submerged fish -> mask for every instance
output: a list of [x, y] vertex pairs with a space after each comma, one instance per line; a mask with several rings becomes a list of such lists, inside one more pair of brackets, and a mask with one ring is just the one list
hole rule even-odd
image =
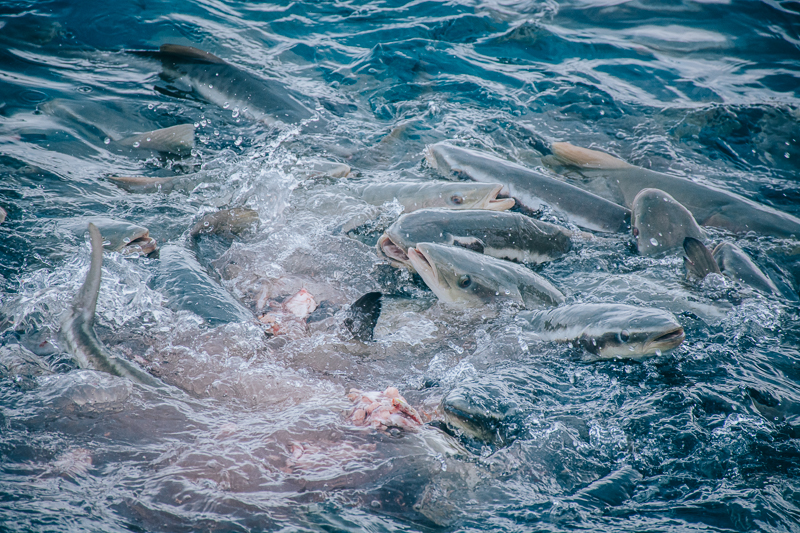
[[495, 212], [480, 210], [453, 211], [426, 209], [402, 216], [387, 229], [377, 244], [378, 252], [394, 265], [412, 268], [406, 252], [420, 242], [428, 242], [454, 245], [473, 250], [496, 258], [535, 264], [553, 260], [566, 254], [572, 248], [572, 232], [564, 228], [528, 217], [517, 213]]
[[579, 188], [517, 164], [499, 158], [489, 154], [457, 147], [444, 143], [437, 143], [426, 147], [426, 159], [430, 165], [446, 176], [463, 176], [478, 182], [497, 183], [503, 186], [501, 194], [514, 198], [524, 209], [537, 212], [545, 205], [580, 227], [591, 230], [611, 233], [628, 231], [630, 219], [630, 211], [624, 207]]
[[296, 123], [313, 117], [314, 113], [297, 100], [282, 82], [277, 80], [258, 77], [210, 53], [193, 47], [173, 44], [162, 44], [158, 51], [131, 51], [131, 53], [160, 60], [164, 75], [168, 78], [186, 80], [202, 99], [238, 113], [266, 123], [278, 121], [286, 123]]
[[133, 193], [152, 193], [159, 192], [168, 194], [174, 190], [183, 190], [188, 192], [195, 188], [198, 183], [203, 180], [198, 173], [190, 173], [192, 174], [164, 177], [126, 176], [110, 176], [107, 178], [116, 185], [126, 191]]
[[656, 188], [666, 192], [689, 210], [700, 225], [724, 228], [739, 233], [751, 231], [783, 238], [800, 237], [800, 219], [788, 214], [760, 204], [731, 192], [698, 183], [687, 179], [634, 166], [606, 153], [574, 146], [568, 143], [561, 142], [552, 144], [552, 151], [558, 162], [578, 169], [581, 174], [587, 177], [604, 177], [609, 184], [618, 190], [626, 205], [631, 206], [636, 195], [644, 188]]
[[0, 224], [2, 224], [5, 220], [7, 216], [7, 212], [4, 208], [0, 207]]
[[685, 238], [690, 237], [701, 240], [705, 238], [705, 233], [699, 226], [690, 212], [667, 193], [657, 189], [647, 188], [640, 191], [635, 197], [631, 206], [632, 214], [632, 230], [638, 250], [641, 255], [654, 255], [674, 250], [681, 249]]
[[564, 295], [547, 280], [523, 266], [484, 255], [462, 248], [431, 243], [418, 243], [416, 247], [408, 249], [408, 257], [413, 267], [440, 300], [449, 303], [468, 305], [482, 305], [497, 301], [510, 301], [526, 307], [555, 306], [564, 303]]
[[137, 254], [146, 255], [153, 252], [157, 249], [157, 242], [150, 236], [147, 228], [125, 221], [113, 219], [106, 217], [92, 217], [88, 219], [81, 219], [77, 221], [69, 221], [61, 223], [60, 226], [80, 236], [84, 235], [87, 222], [97, 227], [103, 236], [103, 246], [107, 251], [118, 252], [125, 254]]
[[162, 383], [133, 363], [110, 354], [97, 338], [93, 328], [97, 301], [101, 282], [103, 254], [103, 240], [100, 232], [94, 224], [89, 223], [89, 231], [91, 242], [91, 264], [85, 280], [74, 300], [70, 310], [62, 322], [60, 332], [68, 351], [75, 359], [79, 367], [93, 369], [129, 379], [144, 384], [156, 387], [163, 387]]
[[204, 215], [190, 230], [190, 235], [195, 238], [201, 235], [215, 235], [234, 236], [257, 226], [259, 222], [259, 216], [257, 211], [247, 208], [232, 208], [222, 210]]
[[621, 304], [574, 304], [548, 310], [520, 312], [516, 319], [541, 339], [546, 341], [567, 342], [578, 344], [591, 353], [601, 358], [633, 358], [662, 353], [675, 348], [681, 344], [685, 337], [684, 331], [673, 314], [659, 309], [638, 307]]
[[373, 205], [379, 205], [396, 200], [404, 207], [404, 212], [408, 213], [425, 208], [441, 208], [457, 210], [477, 209], [501, 211], [512, 208], [516, 202], [511, 198], [496, 198], [503, 187], [492, 183], [395, 182], [391, 183], [369, 185], [360, 191], [361, 198], [366, 202]]
[[685, 255], [684, 262], [687, 272], [701, 280], [710, 273], [719, 273], [765, 293], [780, 295], [780, 291], [773, 281], [761, 271], [758, 267], [742, 249], [734, 244], [727, 242], [720, 242], [711, 253], [699, 240], [687, 238], [684, 244]]
[[106, 101], [77, 101], [62, 99], [54, 99], [40, 106], [45, 113], [66, 119], [79, 127], [91, 129], [90, 136], [107, 138], [109, 147], [152, 151], [180, 155], [188, 155], [193, 147], [195, 128], [193, 124], [181, 124], [137, 134], [151, 124], [140, 117], [131, 116], [130, 110], [120, 107], [116, 102]]

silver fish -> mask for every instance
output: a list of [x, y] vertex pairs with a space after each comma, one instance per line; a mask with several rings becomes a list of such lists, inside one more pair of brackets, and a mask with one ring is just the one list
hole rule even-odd
[[157, 242], [150, 236], [147, 228], [125, 221], [113, 219], [106, 217], [89, 217], [91, 218], [62, 222], [60, 226], [71, 231], [77, 235], [84, 236], [87, 222], [92, 224], [98, 228], [103, 236], [103, 246], [106, 251], [119, 252], [125, 254], [140, 254], [145, 255], [151, 253], [157, 249]]
[[737, 233], [752, 231], [781, 238], [800, 237], [800, 219], [791, 215], [760, 204], [731, 192], [698, 183], [687, 179], [634, 166], [611, 155], [561, 142], [553, 144], [551, 148], [557, 162], [577, 169], [585, 177], [602, 177], [619, 192], [626, 205], [631, 206], [636, 195], [644, 188], [655, 188], [665, 191], [689, 210], [700, 225], [724, 228]]
[[162, 383], [133, 363], [110, 354], [97, 338], [93, 328], [97, 301], [101, 282], [103, 254], [103, 239], [99, 230], [94, 224], [89, 223], [89, 231], [91, 242], [91, 264], [84, 283], [73, 301], [72, 307], [61, 323], [60, 333], [69, 353], [74, 357], [79, 367], [93, 369], [129, 379], [140, 383], [156, 387], [163, 387]]
[[503, 186], [501, 194], [514, 198], [520, 206], [528, 210], [537, 211], [546, 206], [565, 217], [569, 221], [583, 228], [595, 231], [616, 233], [627, 231], [630, 220], [630, 213], [628, 209], [582, 189], [517, 164], [499, 158], [489, 154], [457, 147], [444, 143], [437, 143], [426, 147], [426, 161], [445, 176], [467, 177], [474, 181], [499, 184]]
[[554, 306], [562, 304], [564, 300], [563, 294], [547, 280], [523, 266], [484, 255], [462, 248], [431, 243], [418, 243], [415, 248], [408, 248], [408, 257], [413, 267], [440, 300], [447, 303], [471, 306], [477, 306], [498, 301], [509, 301], [525, 307]]
[[245, 231], [258, 225], [259, 221], [258, 211], [246, 208], [233, 208], [231, 209], [226, 209], [204, 215], [190, 230], [190, 235], [193, 237], [210, 234], [225, 235], [237, 235]]
[[241, 114], [266, 123], [272, 123], [278, 121], [285, 123], [296, 123], [313, 117], [314, 113], [297, 100], [290, 92], [283, 83], [277, 80], [258, 77], [208, 52], [192, 47], [173, 44], [162, 44], [158, 51], [130, 51], [135, 54], [156, 59], [161, 62], [164, 75], [169, 78], [187, 80], [194, 91], [203, 99], [224, 108], [236, 110]]
[[566, 254], [572, 248], [572, 232], [564, 228], [528, 217], [517, 213], [497, 212], [477, 210], [452, 211], [433, 209], [424, 209], [399, 217], [397, 221], [387, 229], [377, 243], [378, 253], [395, 266], [411, 267], [406, 251], [420, 242], [430, 242], [461, 246], [496, 258], [535, 264], [553, 260]]
[[366, 202], [373, 205], [381, 205], [396, 199], [404, 208], [404, 212], [408, 213], [425, 208], [442, 208], [455, 210], [476, 209], [502, 211], [514, 206], [515, 200], [511, 198], [496, 198], [503, 187], [492, 183], [397, 182], [391, 183], [369, 185], [360, 191], [361, 198]]
[[705, 233], [699, 226], [690, 212], [667, 193], [657, 189], [646, 188], [640, 191], [636, 196], [631, 206], [632, 214], [631, 221], [632, 231], [639, 253], [648, 256], [681, 249], [685, 238], [690, 237], [700, 240], [705, 239]]
[[673, 314], [659, 309], [638, 307], [622, 304], [574, 304], [548, 310], [520, 312], [516, 317], [525, 329], [535, 333], [536, 337], [545, 341], [568, 342], [580, 345], [600, 358], [636, 358], [648, 355], [662, 353], [675, 348], [683, 342], [685, 334], [683, 329]]
[[107, 137], [111, 148], [146, 150], [179, 155], [188, 155], [193, 147], [195, 129], [193, 124], [184, 124], [138, 133], [153, 125], [149, 122], [132, 115], [131, 111], [112, 101], [82, 101], [62, 99], [54, 99], [41, 105], [40, 109], [46, 113], [69, 121], [79, 128], [88, 129], [87, 134], [90, 138]]

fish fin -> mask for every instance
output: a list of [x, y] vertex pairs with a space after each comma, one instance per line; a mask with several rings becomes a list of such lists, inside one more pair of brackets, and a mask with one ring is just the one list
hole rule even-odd
[[472, 238], [466, 237], [455, 237], [452, 244], [455, 246], [460, 247], [474, 251], [483, 254], [485, 249], [485, 245], [484, 242], [477, 238], [473, 237]]
[[221, 64], [227, 63], [224, 60], [210, 53], [194, 47], [182, 45], [170, 44], [162, 44], [159, 49], [160, 55], [165, 56], [169, 56], [186, 61], [207, 62]]
[[685, 237], [683, 244], [685, 253], [684, 260], [684, 266], [688, 274], [690, 274], [702, 280], [707, 275], [711, 273], [721, 274], [720, 269], [710, 252], [704, 244], [696, 238], [690, 237]]
[[179, 154], [188, 154], [194, 145], [194, 138], [195, 128], [193, 124], [182, 124], [135, 135], [118, 141], [119, 145], [130, 147], [161, 152]]
[[587, 169], [607, 170], [624, 169], [632, 167], [630, 164], [606, 153], [598, 151], [575, 146], [569, 143], [563, 142], [558, 142], [551, 145], [552, 152], [556, 156], [564, 163]]
[[377, 322], [381, 312], [381, 301], [382, 293], [378, 292], [371, 292], [362, 296], [352, 304], [344, 321], [344, 325], [357, 339], [365, 342], [373, 339], [374, 328]]

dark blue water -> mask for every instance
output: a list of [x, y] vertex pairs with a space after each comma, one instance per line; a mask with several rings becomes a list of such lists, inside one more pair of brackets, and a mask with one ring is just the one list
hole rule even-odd
[[[724, 280], [697, 285], [684, 283], [680, 257], [638, 257], [628, 235], [605, 236], [538, 270], [574, 301], [616, 301], [667, 308], [683, 323], [687, 339], [680, 349], [643, 361], [586, 362], [580, 349], [532, 341], [505, 312], [456, 309], [440, 304], [421, 282], [380, 262], [371, 246], [342, 232], [366, 221], [380, 229], [399, 215], [398, 205], [368, 206], [348, 193], [358, 184], [441, 177], [422, 161], [425, 145], [446, 140], [539, 167], [542, 147], [554, 140], [604, 150], [637, 165], [704, 181], [800, 217], [800, 4], [794, 1], [402, 2], [4, 2], [0, 11], [0, 206], [8, 212], [0, 237], [0, 531], [418, 531], [800, 531], [800, 372], [797, 243], [749, 234], [733, 238], [781, 285], [786, 297], [768, 296]], [[82, 234], [69, 227], [103, 215], [147, 226], [162, 252], [149, 257], [106, 253], [96, 329], [101, 341], [177, 387], [172, 394], [155, 393], [118, 378], [76, 368], [58, 339], [59, 322], [88, 271], [89, 249]], [[187, 91], [184, 83], [164, 77], [158, 64], [125, 51], [157, 49], [163, 43], [189, 44], [217, 55], [254, 75], [279, 80], [320, 119], [305, 125], [267, 125]], [[304, 334], [269, 339], [247, 315], [302, 288], [330, 304], [330, 314], [372, 289], [402, 296], [387, 301], [373, 345], [348, 340], [321, 322]], [[397, 436], [357, 428], [346, 420], [347, 389], [381, 390], [391, 384], [435, 422], [423, 432]], [[259, 227], [234, 240], [193, 241], [187, 232], [204, 214], [227, 207], [248, 207], [259, 212]], [[196, 124], [195, 148], [183, 158], [121, 147], [124, 136], [186, 123]], [[471, 398], [489, 435], [478, 439], [443, 423], [440, 402], [453, 397]], [[120, 189], [108, 176], [177, 176], [188, 178], [172, 191], [137, 193]], [[314, 177], [313, 159], [346, 163], [354, 170], [347, 178]], [[307, 449], [301, 460], [292, 457], [293, 442]]]

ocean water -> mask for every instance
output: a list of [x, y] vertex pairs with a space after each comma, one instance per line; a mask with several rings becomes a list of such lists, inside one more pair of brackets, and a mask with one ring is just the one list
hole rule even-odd
[[[737, 241], [776, 282], [784, 295], [765, 295], [721, 277], [688, 284], [679, 257], [639, 257], [629, 235], [601, 235], [554, 262], [534, 268], [560, 288], [570, 302], [623, 302], [672, 310], [687, 331], [680, 348], [642, 361], [588, 361], [581, 349], [537, 341], [521, 329], [508, 309], [460, 309], [441, 304], [420, 280], [381, 262], [372, 248], [378, 233], [401, 213], [397, 203], [369, 207], [351, 192], [363, 184], [443, 178], [423, 160], [425, 145], [446, 140], [540, 169], [544, 147], [555, 140], [600, 149], [640, 166], [702, 181], [800, 217], [800, 4], [795, 1], [508, 1], [116, 2], [6, 1], [0, 7], [0, 206], [8, 212], [0, 236], [0, 531], [800, 531], [800, 311], [798, 242], [711, 230], [712, 238]], [[174, 388], [161, 393], [94, 371], [76, 369], [58, 336], [60, 320], [87, 274], [90, 250], [81, 227], [100, 215], [147, 226], [161, 250], [147, 257], [106, 252], [95, 330], [110, 350], [139, 362]], [[154, 50], [164, 43], [191, 45], [213, 53], [256, 77], [277, 80], [314, 114], [300, 124], [265, 124], [232, 102], [212, 102], [162, 72], [161, 65], [130, 50]], [[422, 432], [390, 435], [348, 423], [348, 389], [381, 390], [392, 385], [432, 421]], [[303, 288], [325, 303], [326, 317], [288, 335], [268, 338], [252, 316]], [[374, 289], [388, 294], [373, 343], [353, 342], [336, 327], [344, 306]], [[233, 206], [257, 210], [259, 224], [235, 239], [192, 239], [188, 231], [205, 214]], [[119, 142], [129, 135], [181, 124], [197, 126], [192, 152], [170, 157]], [[109, 176], [183, 176], [176, 187], [143, 194], [120, 189]], [[472, 403], [481, 435], [462, 431], [445, 418], [440, 404], [456, 397]], [[314, 170], [318, 160], [348, 164], [350, 175], [335, 177]]]

